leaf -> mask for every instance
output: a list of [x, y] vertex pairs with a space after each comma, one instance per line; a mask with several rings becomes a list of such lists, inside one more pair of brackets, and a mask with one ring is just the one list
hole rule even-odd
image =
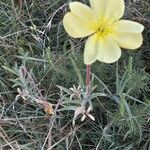
[[108, 95], [104, 93], [94, 93], [90, 95], [90, 98], [91, 100], [97, 97], [106, 97]]
[[84, 86], [84, 82], [80, 71], [74, 59], [73, 58], [72, 56], [71, 58], [71, 54], [69, 57], [74, 68], [75, 72], [79, 79], [79, 82], [81, 86]]
[[61, 86], [57, 85], [58, 88], [63, 91], [70, 95], [71, 93], [72, 95], [72, 92], [66, 88]]
[[78, 116], [78, 115], [83, 114], [84, 110], [84, 108], [82, 107], [77, 107], [75, 110], [73, 120], [73, 127], [75, 125], [75, 121]]
[[66, 101], [62, 101], [62, 103], [63, 105], [68, 104], [80, 104], [82, 103], [78, 100], [64, 100]]
[[120, 109], [120, 113], [123, 117], [125, 110], [125, 96], [124, 92], [121, 96], [120, 101], [120, 106], [119, 111]]
[[59, 112], [62, 111], [71, 111], [69, 110], [75, 111], [75, 110], [77, 106], [66, 106], [68, 107], [63, 106], [66, 107], [58, 110]]
[[17, 75], [17, 73], [15, 72], [16, 71], [6, 66], [2, 66], [2, 68], [3, 68], [9, 72], [14, 74]]

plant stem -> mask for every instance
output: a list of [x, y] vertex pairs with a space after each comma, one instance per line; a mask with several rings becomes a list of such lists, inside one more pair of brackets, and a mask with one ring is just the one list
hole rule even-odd
[[90, 75], [91, 65], [86, 65], [86, 88], [87, 96], [91, 95], [90, 94]]

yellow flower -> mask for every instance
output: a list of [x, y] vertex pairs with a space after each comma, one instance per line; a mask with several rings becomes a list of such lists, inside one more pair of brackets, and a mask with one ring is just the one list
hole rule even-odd
[[136, 49], [140, 47], [142, 45], [143, 41], [142, 34], [141, 34], [144, 29], [144, 26], [136, 22], [121, 19], [122, 15], [123, 17], [125, 7], [124, 0], [90, 0], [90, 3], [91, 7], [88, 6], [79, 2], [71, 2], [69, 5], [71, 11], [67, 13], [64, 17], [63, 22], [64, 27], [66, 31], [71, 37], [76, 38], [80, 38], [89, 36], [85, 44], [84, 55], [84, 63], [87, 64], [91, 64], [98, 60], [102, 62], [108, 63], [112, 63], [116, 61], [120, 58], [121, 54], [121, 51], [120, 46], [121, 48], [132, 49]]

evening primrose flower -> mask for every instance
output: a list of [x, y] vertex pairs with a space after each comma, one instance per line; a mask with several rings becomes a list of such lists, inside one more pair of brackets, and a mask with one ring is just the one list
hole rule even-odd
[[122, 19], [120, 18], [123, 16], [125, 8], [124, 0], [90, 0], [90, 7], [86, 5], [79, 2], [71, 2], [69, 5], [71, 11], [67, 13], [64, 17], [63, 22], [64, 27], [66, 31], [71, 37], [75, 38], [79, 38], [88, 37], [88, 38], [85, 44], [84, 53], [84, 63], [88, 65], [93, 63], [97, 60], [107, 63], [111, 63], [115, 62], [120, 58], [121, 54], [121, 48], [129, 49], [133, 50], [138, 48], [142, 45], [143, 41], [142, 34], [141, 34], [144, 29], [144, 26], [136, 22]]

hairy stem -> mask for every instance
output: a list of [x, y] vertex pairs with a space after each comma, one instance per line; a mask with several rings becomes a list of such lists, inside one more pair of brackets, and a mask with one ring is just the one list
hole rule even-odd
[[87, 96], [91, 95], [90, 94], [90, 75], [91, 65], [86, 65], [86, 88]]

